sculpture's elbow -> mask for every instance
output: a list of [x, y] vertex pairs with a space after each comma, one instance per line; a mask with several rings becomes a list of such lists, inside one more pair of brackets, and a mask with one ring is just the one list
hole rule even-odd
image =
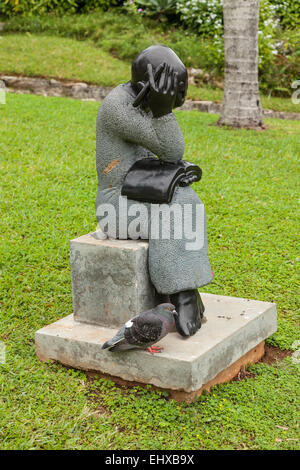
[[182, 159], [184, 154], [185, 146], [183, 138], [181, 141], [176, 143], [174, 146], [174, 142], [170, 142], [165, 146], [166, 150], [163, 154], [163, 155], [159, 156], [160, 159], [167, 162], [172, 162], [174, 163]]

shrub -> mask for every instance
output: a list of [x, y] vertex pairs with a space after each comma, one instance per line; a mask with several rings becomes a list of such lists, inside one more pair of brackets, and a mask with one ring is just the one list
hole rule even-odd
[[177, 0], [177, 11], [180, 16], [181, 20], [184, 24], [202, 35], [209, 36], [219, 35], [223, 33], [223, 23], [222, 4], [222, 0]]
[[261, 89], [270, 95], [279, 96], [290, 97], [291, 93], [291, 84], [300, 77], [300, 50], [299, 46], [300, 42], [300, 30], [287, 30], [282, 32], [277, 38], [276, 47], [276, 53], [271, 57], [265, 57], [264, 63], [260, 67]]
[[37, 0], [2, 0], [0, 3], [0, 13], [9, 17], [15, 15], [39, 15], [50, 12], [54, 12], [58, 15], [68, 14], [72, 14], [80, 12], [87, 12], [99, 8], [106, 9], [112, 6], [120, 5], [124, 0], [43, 0], [45, 1]]
[[109, 7], [121, 5], [123, 2], [123, 0], [76, 0], [77, 6], [77, 11], [80, 13], [87, 13], [92, 10], [94, 10], [100, 8], [106, 11]]
[[75, 13], [77, 5], [76, 0], [49, 0], [42, 2], [38, 0], [5, 0], [3, 4], [1, 1], [0, 9], [1, 13], [10, 16], [18, 14], [22, 15], [35, 14], [42, 14], [46, 12], [55, 10], [59, 15], [63, 14], [67, 11], [71, 13]]
[[270, 4], [274, 6], [277, 18], [280, 20], [281, 27], [284, 29], [294, 29], [299, 27], [300, 21], [300, 2], [297, 0], [280, 0], [282, 1], [274, 0], [269, 0]]
[[300, 17], [300, 6], [296, 6], [296, 2], [289, 0], [279, 2], [272, 0], [261, 0], [260, 9], [259, 44], [259, 69], [261, 85], [261, 89], [271, 95], [286, 96], [290, 96], [292, 82], [298, 78], [300, 74], [300, 50], [299, 46], [300, 42], [300, 29], [292, 29], [297, 27], [296, 16]]
[[176, 10], [176, 1], [178, 0], [135, 0], [136, 4], [137, 4], [143, 7], [151, 13], [158, 14], [165, 14], [174, 13]]
[[[198, 33], [211, 36], [222, 33], [223, 29], [222, 12], [222, 0], [177, 0], [177, 11], [180, 16], [182, 23], [198, 32]], [[300, 23], [300, 2], [297, 0], [260, 0], [260, 26], [269, 25], [269, 21], [274, 27], [279, 26], [283, 29], [296, 29]]]

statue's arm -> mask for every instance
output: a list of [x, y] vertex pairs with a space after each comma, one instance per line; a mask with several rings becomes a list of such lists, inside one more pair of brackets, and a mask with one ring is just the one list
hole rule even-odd
[[184, 153], [185, 147], [184, 139], [181, 130], [175, 117], [173, 113], [171, 113], [159, 118], [152, 118], [151, 123], [153, 128], [157, 139], [158, 145], [160, 150], [154, 153], [163, 161], [175, 162], [182, 159]]
[[114, 133], [124, 140], [142, 146], [157, 156], [164, 161], [175, 162], [181, 159], [184, 153], [184, 139], [181, 131], [173, 112], [164, 116], [156, 118], [152, 118], [143, 115], [135, 108], [131, 104], [123, 103], [114, 99], [110, 99], [102, 104], [103, 109], [100, 118], [105, 120], [105, 125]]

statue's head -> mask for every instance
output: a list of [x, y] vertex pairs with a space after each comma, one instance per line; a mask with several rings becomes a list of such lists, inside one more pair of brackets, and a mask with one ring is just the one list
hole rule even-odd
[[172, 49], [162, 45], [155, 45], [149, 47], [141, 52], [132, 63], [132, 73], [131, 84], [136, 85], [139, 83], [145, 83], [149, 80], [147, 68], [148, 64], [151, 64], [154, 70], [163, 63], [165, 63], [174, 69], [178, 75], [178, 81], [177, 94], [175, 103], [175, 107], [181, 106], [184, 102], [188, 86], [188, 76], [186, 67]]

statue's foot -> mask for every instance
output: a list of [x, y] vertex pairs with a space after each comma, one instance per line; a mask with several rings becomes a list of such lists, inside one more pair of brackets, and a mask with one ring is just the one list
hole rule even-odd
[[201, 297], [198, 291], [199, 290], [196, 290], [196, 294], [198, 299], [198, 304], [200, 315], [201, 320], [203, 319], [205, 308]]
[[189, 290], [170, 295], [170, 301], [175, 307], [178, 313], [178, 317], [175, 318], [176, 326], [177, 330], [182, 336], [187, 337], [194, 335], [201, 327], [201, 321], [205, 309], [201, 298], [199, 293], [197, 289], [193, 290]]
[[157, 304], [166, 303], [170, 303], [170, 299], [168, 294], [163, 294], [156, 292], [156, 298]]

